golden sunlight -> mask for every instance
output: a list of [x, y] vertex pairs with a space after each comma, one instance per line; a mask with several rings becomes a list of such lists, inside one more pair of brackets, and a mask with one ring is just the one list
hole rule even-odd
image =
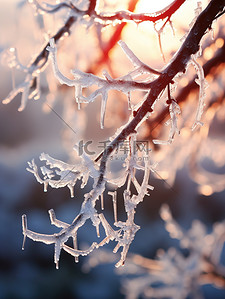
[[169, 5], [174, 1], [170, 0], [162, 0], [158, 1], [152, 0], [140, 0], [137, 5], [136, 12], [140, 12], [150, 13], [158, 11], [163, 9]]

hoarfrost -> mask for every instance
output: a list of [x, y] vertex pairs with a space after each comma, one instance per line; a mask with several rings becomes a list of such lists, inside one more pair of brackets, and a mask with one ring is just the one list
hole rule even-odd
[[[126, 277], [122, 282], [123, 292], [127, 299], [136, 299], [140, 297], [151, 298], [163, 298], [184, 299], [188, 297], [192, 298], [203, 298], [198, 284], [208, 284], [208, 279], [212, 278], [216, 268], [223, 277], [224, 273], [224, 267], [217, 267], [220, 260], [225, 240], [225, 222], [215, 224], [211, 233], [207, 233], [206, 228], [200, 221], [194, 220], [190, 229], [186, 231], [174, 220], [168, 205], [164, 204], [161, 208], [161, 216], [165, 223], [166, 228], [169, 232], [172, 238], [177, 238], [180, 242], [180, 246], [188, 249], [188, 254], [184, 255], [179, 249], [169, 248], [166, 252], [162, 250], [158, 253], [157, 258], [153, 260], [137, 255], [130, 256], [124, 269], [117, 273]], [[99, 255], [98, 262], [107, 262], [105, 252], [103, 261]], [[214, 279], [218, 283], [217, 287], [220, 286], [219, 278], [216, 273]], [[109, 262], [112, 258], [109, 254]]]
[[11, 71], [17, 70], [23, 72], [25, 75], [25, 79], [18, 85], [15, 84], [14, 75], [12, 79], [13, 81], [13, 88], [6, 98], [1, 102], [4, 104], [8, 104], [20, 93], [22, 93], [21, 103], [17, 111], [23, 111], [27, 105], [28, 99], [38, 99], [40, 94], [40, 71], [41, 65], [36, 65], [31, 64], [30, 66], [23, 66], [19, 60], [17, 51], [14, 47], [9, 49], [2, 52], [1, 55], [1, 60], [8, 66], [13, 70]]
[[[54, 40], [50, 38], [50, 46], [46, 48], [50, 53], [50, 55], [52, 62], [54, 73], [59, 82], [66, 85], [75, 87], [75, 98], [78, 104], [83, 103], [89, 103], [94, 101], [99, 95], [102, 97], [101, 114], [100, 118], [101, 128], [105, 127], [104, 126], [104, 120], [106, 105], [108, 97], [108, 92], [111, 90], [117, 90], [122, 92], [126, 95], [128, 95], [128, 101], [130, 101], [130, 92], [133, 90], [149, 90], [150, 86], [149, 83], [142, 83], [134, 81], [135, 78], [143, 73], [149, 73], [160, 74], [158, 71], [154, 70], [141, 62], [127, 46], [124, 42], [120, 41], [120, 45], [127, 55], [132, 61], [136, 68], [124, 76], [114, 79], [105, 71], [103, 73], [104, 79], [89, 73], [86, 73], [79, 70], [75, 69], [70, 72], [74, 75], [74, 80], [69, 79], [62, 74], [58, 67], [57, 60], [57, 49]], [[88, 96], [84, 96], [83, 89], [92, 86], [97, 88]]]
[[[40, 161], [45, 161], [46, 165], [41, 167], [40, 168], [43, 178], [39, 175], [37, 166], [34, 161], [28, 162], [29, 168], [27, 168], [28, 171], [34, 174], [35, 177], [40, 184], [44, 184], [44, 191], [47, 192], [47, 186], [49, 185], [53, 188], [61, 188], [66, 186], [70, 189], [71, 197], [74, 197], [74, 187], [78, 179], [82, 179], [82, 183], [81, 187], [85, 186], [90, 175], [95, 181], [97, 178], [98, 172], [92, 164], [93, 163], [87, 156], [83, 154], [81, 163], [72, 164], [68, 164], [59, 160], [52, 158], [48, 154], [42, 153], [40, 157]], [[48, 165], [50, 169], [46, 167]]]

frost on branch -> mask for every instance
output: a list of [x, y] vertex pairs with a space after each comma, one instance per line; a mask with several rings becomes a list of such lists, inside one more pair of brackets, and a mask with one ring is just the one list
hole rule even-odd
[[[146, 91], [150, 89], [150, 82], [138, 82], [134, 81], [134, 79], [144, 73], [153, 73], [158, 75], [159, 73], [146, 65], [140, 61], [128, 47], [124, 42], [120, 41], [119, 43], [122, 48], [130, 59], [134, 65], [135, 69], [126, 75], [116, 79], [113, 79], [105, 70], [103, 73], [105, 79], [104, 79], [92, 74], [83, 72], [77, 69], [72, 70], [71, 72], [74, 76], [74, 80], [68, 78], [63, 75], [60, 71], [58, 67], [57, 58], [57, 49], [55, 43], [53, 39], [50, 40], [50, 46], [46, 48], [50, 53], [50, 58], [51, 56], [53, 66], [54, 74], [61, 84], [65, 84], [69, 86], [75, 86], [75, 98], [79, 108], [81, 103], [89, 103], [94, 101], [96, 97], [101, 96], [102, 100], [101, 109], [101, 128], [105, 127], [104, 126], [104, 118], [106, 106], [108, 98], [108, 92], [111, 90], [117, 90], [122, 92], [127, 95], [129, 100], [129, 95], [132, 90], [138, 90], [138, 89]], [[97, 88], [87, 96], [84, 95], [83, 89], [97, 86]], [[153, 78], [151, 74], [151, 79]]]
[[160, 75], [160, 72], [150, 67], [142, 62], [132, 51], [127, 45], [124, 41], [120, 40], [118, 43], [134, 66], [135, 68], [135, 70], [131, 73], [128, 75], [131, 76], [132, 74], [132, 77], [139, 76], [140, 74], [149, 73]]
[[192, 227], [187, 231], [181, 228], [181, 227], [173, 218], [169, 209], [168, 205], [164, 204], [161, 208], [160, 213], [161, 217], [165, 222], [165, 227], [172, 239], [173, 238], [179, 239], [181, 248], [186, 248], [198, 255], [202, 258], [205, 258], [212, 262], [217, 264], [219, 262], [219, 258], [221, 254], [223, 244], [225, 241], [225, 222], [220, 223], [216, 223], [213, 228], [213, 232], [209, 235], [207, 234], [206, 227], [199, 221], [195, 219], [192, 223]]
[[[162, 250], [159, 251], [156, 259], [152, 260], [138, 255], [134, 255], [129, 257], [124, 268], [119, 270], [118, 274], [126, 276], [122, 281], [123, 292], [127, 299], [150, 298], [166, 298], [175, 299], [198, 298], [202, 298], [200, 287], [202, 285], [206, 285], [210, 283], [219, 288], [224, 285], [225, 269], [221, 264], [221, 256], [225, 240], [225, 223], [223, 222], [214, 224], [213, 229], [211, 233], [207, 233], [206, 228], [200, 221], [193, 221], [192, 226], [189, 230], [185, 230], [173, 219], [170, 209], [165, 203], [161, 208], [161, 217], [165, 222], [166, 228], [169, 232], [171, 237], [180, 240], [180, 247], [188, 249], [188, 254], [184, 255], [179, 249], [171, 248], [166, 252]], [[109, 253], [107, 261], [107, 254], [103, 252], [104, 261], [101, 254], [97, 256], [93, 253], [90, 260], [95, 266], [101, 263], [111, 262], [112, 257]]]
[[[207, 233], [206, 227], [199, 220], [194, 220], [189, 230], [184, 229], [174, 220], [168, 205], [164, 204], [161, 208], [160, 213], [162, 218], [165, 222], [166, 229], [168, 230], [172, 238], [177, 238], [180, 242], [180, 247], [187, 249], [185, 256], [181, 250], [170, 247], [167, 251], [159, 250], [156, 259], [152, 260], [135, 254], [128, 257], [126, 263], [125, 267], [118, 269], [117, 274], [125, 276], [122, 280], [122, 289], [126, 299], [151, 298], [166, 298], [173, 299], [202, 298], [201, 290], [201, 286], [211, 284], [217, 288], [223, 287], [225, 283], [225, 269], [221, 259], [225, 241], [225, 222], [217, 223], [214, 224], [211, 233]], [[113, 262], [113, 257], [111, 253], [104, 251], [97, 254], [93, 252], [86, 263], [85, 268], [89, 269], [103, 263], [109, 263]]]
[[[88, 255], [92, 251], [93, 251], [97, 244], [93, 242], [89, 249], [85, 250], [77, 250], [77, 231], [80, 226], [82, 226], [86, 219], [80, 215], [78, 215], [70, 225], [64, 222], [60, 221], [56, 219], [54, 211], [51, 209], [49, 212], [51, 223], [52, 224], [60, 228], [62, 228], [60, 232], [50, 235], [40, 234], [32, 231], [27, 228], [27, 220], [26, 215], [22, 215], [22, 225], [24, 238], [23, 245], [23, 250], [25, 243], [26, 237], [27, 237], [35, 241], [42, 242], [46, 244], [54, 244], [55, 246], [54, 257], [54, 261], [57, 269], [58, 269], [61, 250], [63, 249], [69, 253], [77, 258], [80, 256], [84, 256]], [[71, 248], [64, 243], [71, 237], [73, 238], [74, 248]]]
[[[140, 228], [139, 226], [134, 223], [135, 210], [138, 204], [143, 201], [145, 195], [149, 195], [148, 193], [148, 189], [154, 189], [148, 183], [150, 172], [150, 161], [145, 162], [144, 173], [144, 177], [140, 186], [136, 179], [134, 180], [134, 170], [141, 167], [135, 164], [127, 163], [126, 175], [125, 176], [126, 178], [128, 174], [128, 179], [127, 188], [123, 194], [124, 201], [125, 211], [127, 215], [127, 219], [125, 222], [117, 221], [117, 215], [115, 212], [115, 219], [114, 226], [119, 228], [119, 230], [113, 230], [113, 229], [106, 220], [103, 214], [99, 215], [100, 219], [105, 231], [106, 236], [104, 240], [97, 247], [103, 246], [111, 240], [116, 240], [117, 244], [113, 251], [115, 254], [121, 246], [122, 247], [121, 258], [115, 267], [119, 267], [124, 265], [129, 248], [134, 238], [136, 233]], [[137, 195], [131, 195], [130, 187], [131, 179], [134, 184], [138, 193]], [[135, 158], [132, 154], [128, 159]]]
[[[99, 236], [99, 226], [100, 222], [98, 214], [95, 208], [96, 201], [97, 201], [104, 191], [105, 187], [105, 181], [102, 180], [101, 184], [96, 185], [96, 180], [97, 172], [87, 157], [82, 164], [77, 166], [72, 166], [58, 160], [53, 159], [47, 155], [42, 154], [41, 159], [46, 161], [47, 165], [58, 168], [60, 170], [56, 174], [61, 175], [65, 175], [70, 178], [62, 177], [63, 182], [59, 180], [57, 182], [52, 179], [52, 172], [45, 168], [41, 172], [48, 176], [42, 180], [38, 174], [37, 167], [34, 163], [30, 163], [30, 170], [41, 184], [49, 184], [55, 188], [67, 186], [72, 190], [73, 187], [79, 177], [81, 177], [81, 171], [86, 174], [83, 180], [83, 185], [87, 183], [88, 176], [92, 176], [94, 179], [94, 185], [92, 191], [84, 195], [84, 199], [80, 211], [71, 224], [65, 223], [57, 219], [56, 218], [53, 210], [49, 211], [51, 223], [56, 226], [62, 228], [60, 232], [50, 235], [37, 233], [27, 229], [27, 224], [26, 215], [23, 215], [22, 220], [24, 238], [23, 247], [25, 242], [26, 237], [36, 241], [42, 242], [46, 244], [55, 244], [55, 250], [54, 259], [57, 269], [59, 261], [61, 249], [63, 249], [75, 257], [75, 262], [79, 256], [88, 255], [97, 245], [94, 241], [88, 250], [77, 250], [77, 230], [84, 225], [89, 218], [96, 228], [97, 236]], [[69, 238], [73, 238], [74, 248], [69, 247], [65, 244]], [[73, 191], [71, 191], [71, 196], [73, 195]]]
[[[74, 165], [70, 165], [61, 161], [52, 158], [45, 154], [40, 155], [40, 160], [45, 162], [47, 166], [41, 167], [41, 171], [44, 178], [40, 178], [35, 162], [29, 163], [30, 168], [27, 170], [34, 174], [39, 183], [44, 184], [46, 189], [48, 184], [54, 188], [57, 188], [66, 186], [70, 188], [71, 192], [71, 196], [73, 196], [73, 188], [77, 179], [82, 179], [83, 187], [90, 176], [94, 179], [93, 188], [90, 192], [84, 195], [84, 199], [80, 211], [71, 224], [64, 223], [56, 218], [53, 209], [49, 211], [51, 223], [63, 229], [59, 233], [52, 235], [39, 234], [27, 229], [26, 216], [23, 216], [23, 226], [24, 242], [26, 237], [28, 237], [35, 241], [39, 241], [48, 244], [55, 244], [55, 262], [58, 268], [58, 263], [61, 249], [63, 249], [76, 258], [80, 255], [87, 255], [95, 248], [103, 246], [109, 242], [114, 240], [117, 244], [113, 251], [115, 254], [121, 248], [121, 257], [116, 266], [117, 267], [124, 265], [129, 248], [134, 238], [136, 233], [140, 228], [134, 221], [135, 210], [138, 204], [143, 201], [145, 195], [149, 195], [148, 191], [154, 188], [148, 184], [151, 168], [148, 153], [145, 153], [144, 166], [141, 162], [137, 162], [138, 152], [133, 146], [135, 139], [134, 134], [130, 138], [129, 148], [125, 165], [122, 176], [116, 181], [109, 178], [107, 172], [103, 179], [99, 179], [101, 168], [97, 171], [92, 161], [87, 156], [83, 154], [82, 159], [82, 163]], [[126, 221], [119, 221], [117, 213], [117, 203], [116, 199], [117, 191], [108, 193], [112, 196], [114, 216], [114, 228], [111, 226], [103, 214], [97, 212], [96, 204], [99, 199], [103, 200], [103, 193], [105, 189], [105, 183], [108, 182], [117, 188], [120, 186], [122, 177], [127, 178], [127, 187], [124, 191], [123, 195], [125, 211], [127, 219]], [[89, 218], [96, 228], [97, 236], [100, 237], [99, 228], [100, 223], [104, 229], [105, 235], [98, 245], [94, 241], [88, 250], [83, 251], [77, 250], [77, 240], [76, 238], [78, 229], [85, 224]], [[137, 181], [136, 174], [137, 169], [143, 172], [143, 176], [141, 184]], [[69, 247], [65, 244], [71, 236], [74, 241], [74, 248]], [[131, 193], [131, 182], [136, 187], [137, 194]], [[54, 179], [56, 173], [60, 179]], [[123, 179], [122, 183], [125, 184]]]
[[40, 157], [40, 161], [45, 161], [46, 165], [41, 167], [40, 168], [43, 178], [41, 178], [38, 172], [38, 168], [34, 161], [28, 162], [29, 168], [26, 169], [33, 174], [39, 183], [44, 185], [44, 191], [47, 192], [47, 186], [49, 185], [53, 188], [59, 188], [67, 186], [70, 189], [71, 197], [74, 197], [74, 187], [78, 179], [82, 179], [82, 183], [81, 187], [83, 188], [87, 183], [89, 176], [93, 178], [96, 182], [97, 176], [98, 178], [98, 173], [89, 157], [84, 154], [81, 156], [82, 162], [78, 164], [79, 163], [73, 164], [68, 164], [59, 160], [52, 158], [48, 154], [42, 153]]
[[[57, 50], [55, 44], [65, 33], [69, 33], [69, 25], [57, 39], [53, 37], [43, 51], [42, 60], [38, 60], [27, 68], [21, 66], [16, 55], [12, 54], [9, 64], [28, 73], [24, 82], [12, 91], [5, 102], [9, 102], [19, 92], [23, 93], [20, 111], [25, 107], [27, 99], [38, 94], [36, 87], [38, 83], [38, 74], [46, 64], [49, 55], [52, 59], [54, 72], [60, 83], [75, 87], [75, 98], [80, 108], [80, 103], [91, 103], [100, 95], [102, 99], [101, 114], [101, 125], [103, 129], [105, 112], [108, 98], [108, 94], [111, 89], [117, 90], [126, 94], [130, 101], [130, 93], [134, 90], [141, 90], [148, 93], [144, 100], [139, 102], [139, 109], [131, 116], [130, 121], [122, 128], [118, 129], [119, 133], [102, 154], [98, 171], [95, 164], [83, 154], [81, 164], [71, 165], [55, 159], [46, 154], [42, 154], [39, 159], [47, 164], [40, 168], [41, 176], [33, 159], [29, 164], [28, 171], [34, 174], [39, 183], [43, 184], [46, 192], [48, 184], [54, 188], [67, 186], [70, 190], [72, 198], [74, 194], [74, 187], [78, 179], [82, 180], [82, 187], [86, 185], [89, 177], [94, 180], [93, 189], [84, 196], [80, 211], [70, 225], [55, 218], [53, 210], [49, 211], [51, 222], [62, 230], [58, 233], [50, 235], [36, 233], [28, 229], [26, 215], [22, 217], [24, 240], [27, 237], [36, 241], [55, 245], [55, 255], [54, 259], [57, 267], [59, 260], [61, 249], [74, 256], [76, 261], [79, 255], [87, 255], [96, 248], [103, 246], [110, 241], [115, 241], [117, 244], [113, 252], [117, 252], [121, 248], [121, 257], [116, 267], [124, 265], [130, 245], [140, 227], [134, 222], [134, 218], [137, 206], [144, 198], [152, 188], [148, 183], [151, 168], [150, 161], [146, 160], [144, 165], [137, 162], [137, 153], [130, 146], [125, 163], [122, 176], [113, 180], [107, 171], [106, 163], [114, 149], [116, 141], [122, 142], [130, 138], [130, 144], [135, 140], [133, 135], [144, 120], [152, 111], [153, 106], [164, 90], [173, 80], [177, 73], [184, 71], [191, 55], [196, 53], [199, 46], [199, 41], [204, 33], [190, 31], [186, 39], [175, 57], [162, 72], [155, 71], [138, 59], [125, 43], [121, 41], [119, 43], [122, 49], [133, 64], [134, 69], [124, 76], [114, 79], [105, 71], [102, 78], [76, 69], [72, 71], [74, 79], [69, 79], [60, 72], [57, 62]], [[171, 287], [159, 290], [147, 289], [145, 293], [156, 297], [170, 294], [172, 298], [176, 298], [181, 286], [181, 295], [185, 294], [188, 283], [186, 275], [196, 278], [200, 266], [198, 260], [201, 249], [196, 240], [206, 241], [204, 237], [205, 231], [198, 223], [189, 237], [172, 218], [168, 210], [164, 207], [162, 214], [167, 224], [167, 228], [173, 237], [181, 239], [181, 243], [185, 245], [191, 252], [189, 259], [173, 252], [162, 257], [163, 272], [154, 276], [153, 283], [159, 281]], [[114, 14], [98, 14], [95, 8], [85, 11], [81, 11], [68, 1], [52, 6], [45, 5], [44, 9], [38, 5], [38, 9], [47, 12], [54, 12], [63, 7], [71, 9], [72, 23], [78, 20], [85, 23], [84, 18], [88, 19], [92, 23], [97, 20], [105, 24], [121, 22], [127, 18], [134, 21], [135, 15], [124, 12], [118, 12]], [[126, 185], [123, 195], [126, 217], [126, 221], [119, 221], [117, 212], [116, 190], [107, 194], [112, 195], [114, 218], [114, 224], [110, 225], [104, 214], [99, 212], [96, 204], [100, 197], [102, 201], [106, 183], [114, 184], [116, 188]], [[102, 225], [105, 234], [99, 244], [93, 242], [87, 250], [79, 250], [77, 244], [77, 233], [79, 228], [85, 225], [89, 219], [96, 228], [97, 236], [100, 237], [99, 226]], [[155, 143], [169, 144], [173, 141], [175, 134], [179, 133], [177, 122], [177, 117], [180, 113], [180, 106], [173, 100], [169, 99], [170, 129], [168, 141], [164, 142], [155, 141]], [[204, 105], [204, 75], [200, 66], [192, 55], [193, 61], [198, 73], [198, 83], [200, 87], [200, 97], [196, 120], [196, 124], [199, 124]], [[139, 170], [144, 172], [143, 178], [139, 184], [136, 174]], [[69, 247], [66, 243], [69, 238], [73, 238], [74, 248]], [[194, 35], [198, 37], [193, 49], [190, 46]], [[146, 80], [138, 81], [138, 76], [147, 73]], [[206, 29], [210, 26], [215, 17], [208, 21]], [[89, 95], [85, 94], [85, 88], [90, 88]], [[135, 192], [130, 191], [132, 183], [135, 188]], [[166, 22], [170, 20], [170, 15], [166, 15]], [[196, 280], [192, 279], [191, 287]], [[139, 22], [137, 14], [135, 22]], [[195, 237], [192, 243], [192, 233]], [[130, 102], [129, 107], [132, 111], [132, 106]], [[91, 1], [92, 6], [97, 3]], [[173, 275], [169, 274], [172, 269]]]
[[25, 109], [28, 99], [39, 99], [40, 95], [40, 77], [39, 72], [40, 74], [41, 65], [35, 65], [33, 64], [29, 66], [25, 66], [21, 64], [18, 57], [17, 50], [14, 48], [10, 48], [10, 49], [3, 52], [1, 59], [13, 70], [18, 70], [24, 73], [25, 74], [25, 78], [21, 83], [16, 86], [15, 87], [14, 77], [13, 80], [13, 89], [8, 95], [2, 102], [3, 104], [7, 104], [11, 102], [17, 95], [17, 94], [22, 93], [21, 103], [19, 109], [18, 107], [18, 111], [22, 111]]

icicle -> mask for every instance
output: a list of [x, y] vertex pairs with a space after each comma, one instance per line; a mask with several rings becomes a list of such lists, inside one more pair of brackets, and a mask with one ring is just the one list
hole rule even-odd
[[36, 85], [37, 83], [36, 88], [36, 93], [34, 97], [35, 101], [36, 100], [40, 99], [40, 93], [41, 95], [40, 89], [41, 91], [40, 82], [40, 76], [39, 74], [36, 78], [36, 83], [37, 81]]
[[[77, 231], [76, 231], [74, 236], [73, 239], [73, 246], [75, 250], [78, 250], [77, 239]], [[78, 263], [79, 261], [79, 257], [77, 256], [75, 256], [75, 263]]]
[[23, 239], [22, 250], [24, 250], [26, 238], [27, 234], [26, 236], [27, 226], [27, 218], [25, 214], [23, 214], [22, 217], [22, 228], [24, 237]]
[[102, 92], [102, 96], [101, 109], [101, 116], [100, 123], [101, 129], [104, 129], [104, 121], [106, 108], [107, 98], [107, 92]]
[[72, 198], [74, 198], [74, 185], [69, 184], [67, 185], [70, 191], [71, 197]]
[[171, 125], [168, 139], [167, 141], [159, 140], [153, 140], [154, 145], [155, 144], [164, 145], [168, 145], [172, 143], [174, 139], [175, 134], [179, 134], [180, 133], [178, 128], [177, 121], [177, 114], [178, 116], [181, 112], [179, 105], [173, 100], [169, 107], [170, 119], [170, 120], [165, 123], [166, 126], [170, 124]]
[[131, 101], [131, 92], [129, 91], [127, 92], [128, 104], [128, 110], [132, 110]]
[[99, 224], [97, 224], [96, 227], [96, 232], [98, 239], [100, 237]]
[[132, 62], [134, 66], [141, 66], [142, 64], [142, 63], [132, 51], [127, 45], [124, 41], [120, 40], [118, 43], [131, 62]]
[[199, 78], [194, 81], [199, 85], [199, 99], [197, 111], [195, 121], [192, 127], [192, 131], [193, 130], [199, 125], [202, 126], [203, 124], [201, 121], [202, 113], [203, 115], [203, 110], [205, 105], [204, 101], [205, 97], [205, 91], [207, 87], [207, 85], [206, 81], [204, 77], [204, 71], [202, 67], [196, 60], [194, 55], [192, 55], [191, 58], [191, 62], [194, 66], [197, 72], [198, 77]]
[[101, 210], [104, 210], [104, 199], [103, 192], [100, 196], [101, 202]]
[[118, 243], [113, 250], [113, 253], [117, 253], [119, 248], [121, 247], [119, 243]]
[[19, 112], [23, 111], [26, 106], [28, 100], [30, 85], [26, 85], [24, 88], [22, 95], [21, 102], [21, 104], [19, 108], [18, 109]]
[[47, 192], [48, 183], [50, 182], [46, 181], [44, 183], [44, 192]]
[[56, 268], [58, 271], [59, 267], [59, 262], [61, 250], [61, 248], [62, 250], [61, 245], [59, 241], [55, 243], [55, 250], [54, 257], [54, 261], [56, 265]]
[[122, 252], [121, 253], [121, 258], [117, 264], [115, 266], [116, 268], [123, 267], [125, 263], [126, 257], [129, 249], [129, 245], [127, 246], [126, 244], [123, 248]]
[[115, 191], [113, 192], [108, 192], [108, 194], [112, 196], [113, 207], [114, 215], [114, 222], [116, 223], [118, 222], [117, 215], [117, 192]]
[[80, 99], [82, 95], [82, 89], [80, 85], [79, 84], [75, 84], [75, 99], [78, 105], [78, 110], [80, 110], [81, 106]]
[[107, 71], [108, 70], [103, 70], [102, 74], [105, 78], [107, 81], [113, 81], [113, 79]]
[[113, 203], [114, 217], [115, 222], [119, 221], [118, 220], [117, 215], [117, 193], [115, 190], [113, 198]]
[[161, 35], [163, 32], [163, 30], [168, 20], [168, 18], [161, 27], [162, 28], [158, 29], [156, 27], [156, 23], [154, 23], [154, 29], [157, 34], [159, 46], [160, 52], [164, 62], [166, 62], [164, 54], [162, 47], [161, 39]]
[[127, 186], [126, 190], [128, 191], [126, 192], [129, 192], [131, 185], [131, 176], [129, 176], [128, 179]]

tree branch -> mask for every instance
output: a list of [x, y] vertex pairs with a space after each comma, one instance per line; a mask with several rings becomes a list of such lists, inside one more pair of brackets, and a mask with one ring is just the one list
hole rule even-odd
[[164, 8], [164, 9], [151, 14], [139, 13], [141, 14], [132, 13], [128, 11], [122, 11], [116, 12], [112, 14], [97, 14], [93, 16], [100, 20], [106, 22], [111, 22], [115, 21], [120, 22], [134, 21], [139, 23], [147, 21], [156, 22], [159, 20], [162, 20], [166, 18], [170, 18], [180, 7], [186, 0], [175, 0], [168, 6]]
[[[123, 30], [127, 24], [126, 22], [119, 24], [115, 29], [115, 30], [110, 38], [107, 43], [104, 44], [103, 47], [101, 47], [102, 52], [100, 57], [99, 58], [87, 71], [87, 73], [97, 73], [99, 69], [103, 63], [107, 64], [108, 61], [109, 63], [109, 54], [117, 43], [121, 38], [121, 35]], [[133, 12], [139, 0], [130, 0], [129, 2], [128, 9], [129, 11]]]
[[181, 47], [172, 59], [172, 60], [168, 65], [162, 72], [160, 76], [151, 83], [151, 89], [145, 101], [137, 112], [136, 116], [127, 124], [121, 132], [107, 147], [102, 154], [99, 171], [100, 173], [97, 185], [101, 185], [103, 180], [106, 167], [106, 162], [109, 156], [118, 145], [120, 143], [126, 139], [129, 135], [136, 132], [136, 129], [146, 115], [148, 113], [152, 113], [154, 103], [161, 93], [166, 87], [168, 84], [173, 82], [173, 78], [180, 72], [184, 72], [187, 64], [190, 59], [192, 54], [196, 54], [199, 49], [201, 40], [205, 33], [206, 33], [207, 29], [211, 28], [212, 23], [216, 17], [223, 9], [225, 5], [224, 0], [212, 0], [202, 13], [198, 17], [196, 21], [182, 45]]
[[[46, 13], [54, 13], [63, 8], [67, 8], [72, 9], [73, 15], [69, 17], [65, 23], [52, 38], [57, 43], [60, 38], [66, 33], [69, 33], [71, 27], [78, 19], [86, 18], [88, 15], [91, 19], [86, 21], [91, 24], [95, 23], [99, 20], [106, 22], [113, 23], [113, 20], [118, 18], [118, 22], [136, 21], [134, 22], [150, 21], [155, 22], [166, 17], [169, 18], [182, 4], [186, 0], [175, 0], [172, 4], [161, 11], [150, 15], [148, 14], [135, 14], [127, 11], [123, 11], [108, 15], [104, 15], [96, 13], [96, 0], [90, 0], [89, 6], [87, 10], [81, 10], [77, 8], [71, 3], [62, 2], [62, 3], [56, 5], [52, 5], [46, 4], [46, 6], [51, 8], [49, 9], [42, 6], [35, 0], [29, 1], [39, 10]], [[48, 42], [41, 51], [36, 57], [29, 65], [26, 69], [27, 74], [24, 81], [11, 91], [8, 95], [3, 101], [4, 104], [8, 104], [14, 99], [17, 94], [22, 93], [21, 105], [17, 110], [22, 111], [25, 107], [28, 100], [29, 99], [34, 97], [39, 99], [39, 88], [38, 84], [39, 80], [38, 77], [40, 72], [43, 71], [45, 66], [48, 61], [49, 51], [48, 53], [47, 49], [50, 44]], [[115, 44], [118, 34], [114, 36], [113, 44]], [[131, 10], [133, 7], [131, 4], [130, 6]], [[19, 63], [17, 60], [17, 66]]]
[[[225, 63], [225, 42], [224, 45], [215, 52], [214, 56], [203, 65], [203, 70], [206, 78], [212, 71], [215, 67], [216, 68], [222, 64]], [[149, 129], [149, 133], [144, 137], [147, 139], [155, 139], [153, 132], [154, 129], [160, 127], [160, 123], [161, 124], [165, 121], [169, 114], [168, 113], [168, 108], [164, 108], [153, 120], [149, 119], [147, 121], [147, 126]], [[186, 86], [181, 89], [176, 97], [177, 104], [181, 104], [186, 101], [186, 100], [190, 94], [190, 93], [194, 91], [199, 87], [195, 80], [197, 79], [197, 76], [194, 76], [194, 77]], [[219, 34], [218, 39], [220, 37], [224, 39], [224, 36]], [[210, 103], [211, 106], [213, 101], [214, 103], [214, 98]]]
[[37, 0], [33, 0], [34, 5], [40, 10], [47, 13], [54, 13], [58, 11], [63, 8], [67, 8], [71, 10], [76, 16], [80, 15], [81, 16], [87, 15], [91, 17], [97, 21], [109, 24], [113, 22], [117, 22], [121, 23], [122, 22], [133, 21], [139, 23], [147, 21], [154, 22], [165, 19], [166, 18], [170, 18], [180, 7], [186, 0], [175, 0], [169, 5], [163, 9], [159, 11], [152, 13], [148, 14], [144, 13], [133, 13], [129, 11], [120, 11], [113, 13], [98, 13], [96, 9], [96, 0], [90, 0], [88, 9], [85, 12], [77, 8], [71, 3], [69, 4], [65, 2], [55, 5], [47, 5], [52, 7], [50, 10], [40, 5]]

